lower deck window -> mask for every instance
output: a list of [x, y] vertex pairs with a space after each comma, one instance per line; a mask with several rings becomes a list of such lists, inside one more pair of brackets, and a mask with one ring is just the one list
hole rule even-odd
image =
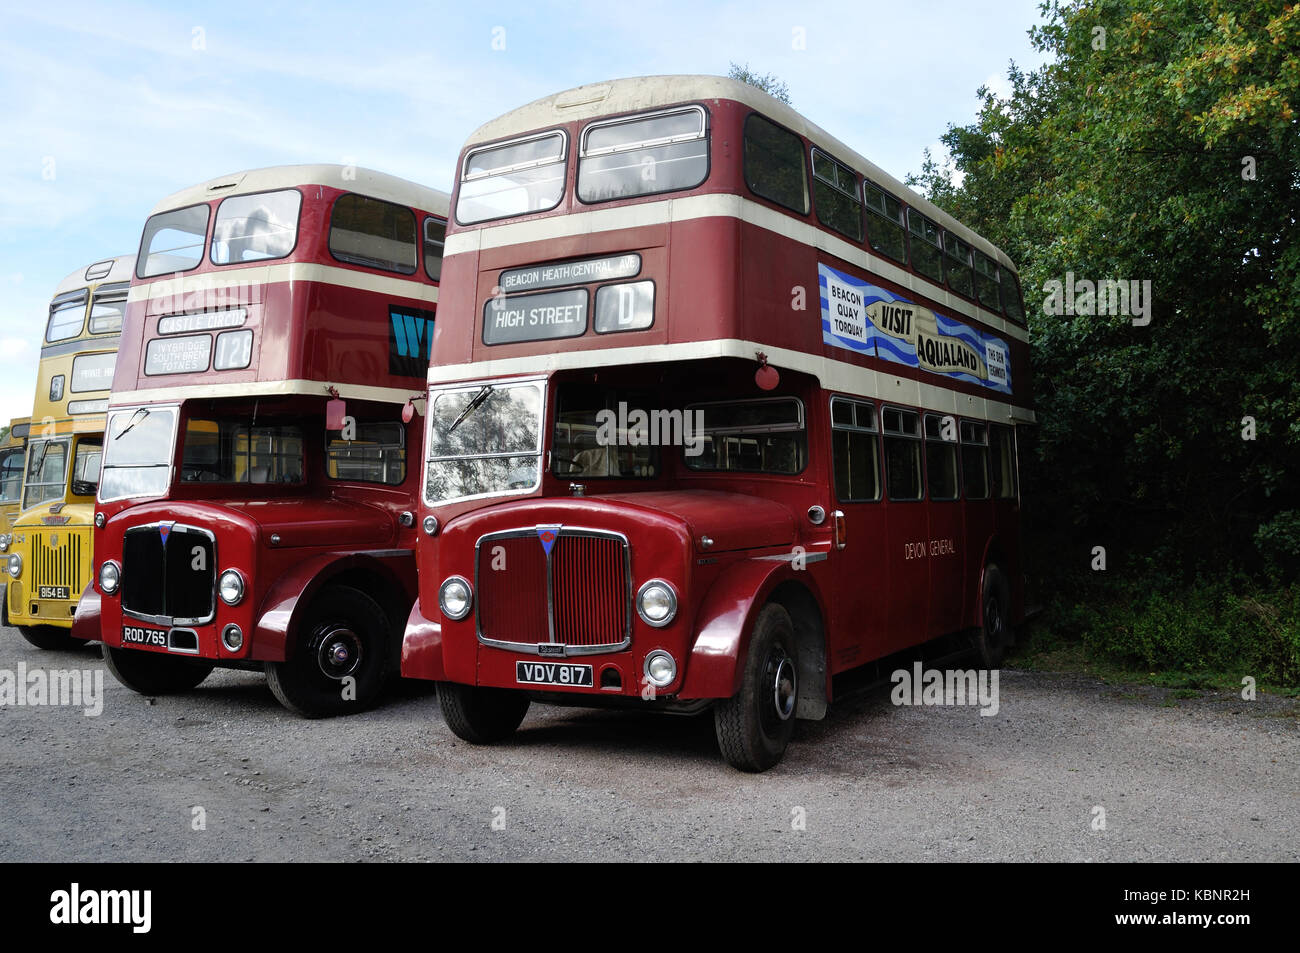
[[296, 425], [274, 424], [253, 424], [246, 420], [222, 420], [192, 419], [187, 421], [184, 438], [181, 480], [186, 483], [208, 483], [289, 484], [302, 483], [304, 474], [304, 445], [301, 427]]
[[913, 501], [923, 499], [923, 490], [919, 416], [916, 412], [886, 407], [882, 413], [887, 490], [890, 501]]
[[755, 400], [691, 405], [685, 408], [701, 435], [697, 454], [686, 453], [684, 458], [688, 469], [702, 471], [757, 472], [790, 475], [800, 473], [806, 465], [807, 444], [803, 404], [795, 398], [772, 398]]
[[326, 450], [327, 475], [333, 480], [399, 485], [404, 482], [406, 473], [405, 430], [401, 424], [388, 421], [357, 421], [355, 434], [341, 431], [329, 432]]

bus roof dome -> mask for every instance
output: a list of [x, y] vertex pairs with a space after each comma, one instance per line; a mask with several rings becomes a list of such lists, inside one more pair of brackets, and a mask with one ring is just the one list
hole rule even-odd
[[129, 254], [101, 260], [77, 269], [60, 281], [54, 293], [56, 297], [67, 292], [80, 290], [90, 285], [111, 282], [128, 282], [133, 275], [136, 254]]
[[752, 85], [726, 77], [707, 75], [667, 75], [617, 79], [585, 85], [544, 97], [483, 124], [471, 134], [466, 144], [470, 146], [544, 128], [559, 123], [633, 112], [691, 101], [728, 100], [742, 103], [809, 139], [834, 157], [855, 167], [858, 172], [1015, 272], [1015, 266], [1001, 250], [789, 106]]
[[443, 216], [448, 216], [450, 198], [449, 194], [379, 171], [338, 164], [307, 164], [268, 167], [223, 175], [176, 192], [161, 200], [149, 214], [154, 214], [231, 195], [246, 194], [304, 185], [323, 185], [357, 192]]

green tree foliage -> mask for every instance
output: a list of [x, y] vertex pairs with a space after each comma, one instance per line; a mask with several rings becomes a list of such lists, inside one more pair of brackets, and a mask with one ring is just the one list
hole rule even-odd
[[[1093, 0], [1045, 3], [1031, 39], [1050, 59], [1036, 72], [1009, 68], [1009, 98], [981, 88], [978, 120], [943, 135], [953, 166], [943, 169], [930, 156], [913, 183], [1007, 251], [1020, 266], [1034, 349], [1034, 389], [1039, 419], [1026, 469], [1026, 496], [1039, 540], [1085, 574], [1092, 545], [1108, 547], [1108, 571], [1178, 578], [1231, 565], [1292, 575], [1300, 564], [1299, 493], [1295, 476], [1300, 466], [1300, 249], [1295, 234], [1300, 190], [1300, 5], [1292, 0]], [[1046, 281], [1065, 281], [1069, 271], [1078, 278], [1150, 280], [1153, 299], [1150, 325], [1135, 327], [1129, 317], [1050, 314], [1044, 306]]]
[[750, 70], [748, 63], [741, 65], [731, 62], [728, 73], [728, 77], [751, 85], [767, 93], [788, 106], [791, 102], [787, 84], [771, 73], [760, 75]]

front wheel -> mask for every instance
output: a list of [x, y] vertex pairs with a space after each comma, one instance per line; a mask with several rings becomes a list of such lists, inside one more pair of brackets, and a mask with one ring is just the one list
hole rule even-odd
[[56, 626], [16, 626], [25, 640], [35, 647], [45, 650], [68, 650], [85, 643], [72, 637], [69, 631]]
[[378, 603], [363, 591], [339, 584], [319, 595], [308, 609], [299, 628], [301, 635], [287, 661], [265, 663], [269, 687], [283, 706], [307, 718], [329, 717], [363, 711], [377, 700], [384, 686], [388, 664], [390, 634], [387, 616]]
[[715, 705], [715, 729], [722, 756], [733, 767], [746, 772], [762, 772], [775, 765], [782, 759], [793, 732], [798, 689], [795, 639], [793, 625], [786, 610], [778, 604], [769, 604], [762, 609], [755, 622], [739, 693]]
[[439, 682], [437, 686], [438, 699], [446, 724], [459, 738], [474, 744], [490, 744], [504, 740], [514, 733], [522, 721], [530, 705], [530, 699], [525, 693], [516, 690], [478, 687], [449, 682]]
[[199, 660], [183, 659], [140, 650], [112, 648], [105, 643], [102, 647], [102, 656], [109, 670], [119, 682], [137, 693], [148, 696], [162, 696], [187, 691], [197, 686], [210, 674], [214, 667], [213, 663]]

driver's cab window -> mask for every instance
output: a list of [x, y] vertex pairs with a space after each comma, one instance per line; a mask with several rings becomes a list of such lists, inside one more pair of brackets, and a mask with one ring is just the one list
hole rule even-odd
[[102, 440], [79, 440], [76, 446], [71, 483], [71, 494], [79, 496], [94, 496], [98, 486], [102, 456]]
[[555, 427], [551, 450], [551, 471], [557, 477], [567, 479], [603, 479], [652, 478], [660, 475], [659, 425], [666, 420], [671, 429], [672, 414], [651, 408], [636, 395], [583, 384], [566, 384], [559, 387]]

